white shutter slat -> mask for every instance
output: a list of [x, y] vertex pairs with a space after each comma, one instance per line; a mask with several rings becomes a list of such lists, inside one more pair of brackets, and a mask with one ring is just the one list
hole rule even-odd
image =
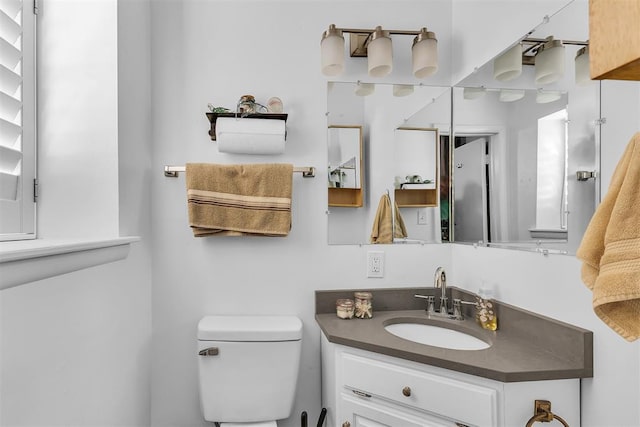
[[20, 100], [3, 92], [0, 91], [0, 118], [10, 122], [16, 122], [16, 118], [17, 119], [22, 107], [22, 104]]
[[1, 65], [0, 66], [0, 91], [5, 93], [13, 97], [16, 93], [22, 82], [22, 77], [15, 72]]
[[19, 174], [20, 170], [19, 168], [22, 158], [22, 154], [20, 150], [13, 149], [8, 147], [0, 146], [0, 172], [12, 174]]
[[0, 9], [13, 19], [15, 19], [22, 8], [22, 0], [0, 0]]
[[11, 70], [15, 69], [22, 57], [22, 54], [20, 50], [12, 44], [1, 38], [0, 39], [0, 64]]
[[0, 37], [8, 41], [9, 43], [14, 44], [17, 42], [21, 34], [21, 27], [20, 23], [15, 20], [10, 16], [2, 9], [0, 7]]
[[16, 143], [21, 135], [22, 131], [22, 127], [6, 120], [0, 119], [0, 146], [10, 147], [18, 149], [20, 147], [16, 147]]

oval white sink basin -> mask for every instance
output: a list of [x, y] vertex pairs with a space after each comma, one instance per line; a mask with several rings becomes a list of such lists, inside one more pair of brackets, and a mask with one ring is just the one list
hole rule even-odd
[[407, 340], [419, 343], [443, 348], [459, 350], [477, 350], [489, 348], [491, 345], [475, 337], [458, 331], [431, 325], [412, 323], [398, 323], [385, 326], [385, 329], [392, 334]]

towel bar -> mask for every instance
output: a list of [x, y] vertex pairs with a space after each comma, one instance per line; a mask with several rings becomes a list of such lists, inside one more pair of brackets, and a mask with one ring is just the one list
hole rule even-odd
[[[164, 169], [164, 173], [165, 177], [177, 177], [180, 172], [185, 172], [185, 166], [171, 166], [165, 165]], [[315, 167], [294, 167], [293, 172], [296, 173], [302, 173], [302, 177], [309, 178], [315, 177]]]

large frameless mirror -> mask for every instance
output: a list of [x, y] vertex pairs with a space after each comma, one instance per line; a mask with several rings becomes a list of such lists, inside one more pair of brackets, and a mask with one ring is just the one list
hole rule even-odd
[[588, 12], [586, 2], [573, 2], [528, 36], [508, 48], [459, 83], [453, 92], [454, 141], [452, 146], [454, 183], [453, 240], [458, 243], [486, 244], [512, 248], [575, 253], [598, 200], [599, 132], [600, 83], [583, 78], [582, 62], [588, 36]]
[[[368, 85], [356, 82], [329, 82], [328, 87], [328, 132], [327, 136], [328, 158], [327, 184], [328, 188], [328, 243], [333, 244], [369, 244], [375, 240], [379, 243], [438, 243], [448, 238], [449, 193], [448, 188], [448, 148], [442, 148], [443, 141], [448, 141], [451, 121], [451, 87], [441, 87], [382, 84]], [[356, 189], [342, 172], [359, 162], [354, 150], [338, 145], [336, 133], [345, 129], [361, 129], [362, 182]], [[386, 241], [372, 238], [379, 215], [382, 200], [387, 195], [393, 208], [390, 212], [394, 232]]]

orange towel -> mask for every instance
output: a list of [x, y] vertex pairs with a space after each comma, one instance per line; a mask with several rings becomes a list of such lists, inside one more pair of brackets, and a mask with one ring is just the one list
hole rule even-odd
[[190, 225], [196, 237], [208, 236], [249, 235], [276, 236], [287, 236], [291, 226], [291, 202], [293, 166], [289, 164], [261, 164], [227, 165], [192, 163], [186, 165], [187, 200]]
[[640, 338], [640, 133], [636, 133], [630, 141], [614, 172], [609, 189], [591, 220], [576, 255], [583, 262], [582, 271], [582, 280], [593, 292], [593, 311], [610, 327], [628, 341], [633, 341]]

